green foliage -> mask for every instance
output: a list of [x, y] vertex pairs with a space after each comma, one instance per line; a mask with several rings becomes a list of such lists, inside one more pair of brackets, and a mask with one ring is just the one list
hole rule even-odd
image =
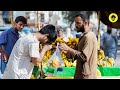
[[67, 19], [69, 23], [73, 23], [74, 21], [74, 17], [78, 14], [83, 12], [87, 12], [85, 13], [89, 15], [89, 16], [94, 12], [92, 11], [62, 11], [63, 16], [64, 14], [64, 18], [66, 21]]

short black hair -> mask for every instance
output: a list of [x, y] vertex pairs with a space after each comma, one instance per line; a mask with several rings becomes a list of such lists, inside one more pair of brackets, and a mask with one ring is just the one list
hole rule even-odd
[[54, 42], [57, 38], [57, 33], [54, 25], [50, 24], [47, 25], [42, 28], [41, 29], [39, 32], [39, 33], [44, 34], [49, 34], [48, 39], [51, 41], [48, 43]]
[[21, 21], [22, 23], [27, 24], [27, 19], [23, 16], [18, 16], [17, 18], [16, 16], [15, 22], [17, 23]]
[[75, 16], [76, 17], [80, 16], [84, 22], [86, 19], [89, 23], [89, 16], [85, 11], [81, 11], [80, 13]]

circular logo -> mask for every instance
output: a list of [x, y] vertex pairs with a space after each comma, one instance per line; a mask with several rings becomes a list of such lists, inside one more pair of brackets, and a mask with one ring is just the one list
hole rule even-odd
[[109, 21], [113, 23], [117, 22], [118, 18], [117, 14], [113, 13], [112, 12], [109, 16]]

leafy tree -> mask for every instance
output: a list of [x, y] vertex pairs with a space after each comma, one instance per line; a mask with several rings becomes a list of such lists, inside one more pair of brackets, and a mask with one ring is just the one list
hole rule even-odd
[[63, 16], [64, 14], [64, 19], [68, 21], [70, 24], [71, 25], [74, 21], [75, 14], [76, 16], [77, 14], [86, 12], [86, 15], [87, 13], [89, 17], [94, 11], [62, 11]]

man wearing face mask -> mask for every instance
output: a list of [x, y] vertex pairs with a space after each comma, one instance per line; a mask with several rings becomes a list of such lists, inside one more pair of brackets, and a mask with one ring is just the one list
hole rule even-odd
[[19, 33], [24, 27], [27, 23], [27, 19], [26, 18], [22, 16], [17, 16], [19, 17], [16, 17], [14, 24], [11, 28], [5, 31], [0, 34], [0, 53], [2, 54], [1, 57], [2, 55], [1, 59], [2, 59], [0, 64], [1, 66], [1, 72], [3, 73], [5, 69], [7, 62], [13, 48], [13, 47], [18, 39], [19, 37]]
[[77, 30], [77, 32], [81, 32], [83, 33], [81, 37], [80, 36], [77, 50], [75, 50], [71, 48], [65, 44], [61, 44], [59, 45], [59, 49], [65, 54], [66, 54], [67, 57], [70, 56], [68, 57], [74, 59], [72, 60], [77, 60], [76, 68], [74, 76], [74, 79], [95, 79], [97, 78], [96, 74], [97, 68], [97, 39], [94, 33], [90, 30], [89, 25], [89, 18], [87, 14], [86, 13], [82, 13], [80, 14], [75, 16], [75, 23]]
[[[46, 52], [47, 51], [51, 49], [53, 47], [49, 44], [55, 41], [57, 37], [57, 33], [55, 29], [55, 26], [51, 25], [47, 25], [45, 26], [38, 32], [27, 35], [18, 39], [18, 40], [14, 46], [8, 61], [7, 66], [3, 74], [3, 79], [30, 79], [30, 77], [31, 77], [34, 66], [35, 65], [36, 65], [42, 61], [44, 56]], [[41, 51], [39, 53], [40, 48], [39, 44], [41, 43], [44, 44], [44, 45]]]
[[112, 28], [108, 26], [107, 27], [107, 32], [104, 33], [101, 37], [101, 47], [104, 51], [106, 57], [107, 55], [110, 59], [111, 57], [115, 59], [116, 59], [117, 51], [117, 45], [118, 43], [117, 36], [113, 35], [112, 32]]

